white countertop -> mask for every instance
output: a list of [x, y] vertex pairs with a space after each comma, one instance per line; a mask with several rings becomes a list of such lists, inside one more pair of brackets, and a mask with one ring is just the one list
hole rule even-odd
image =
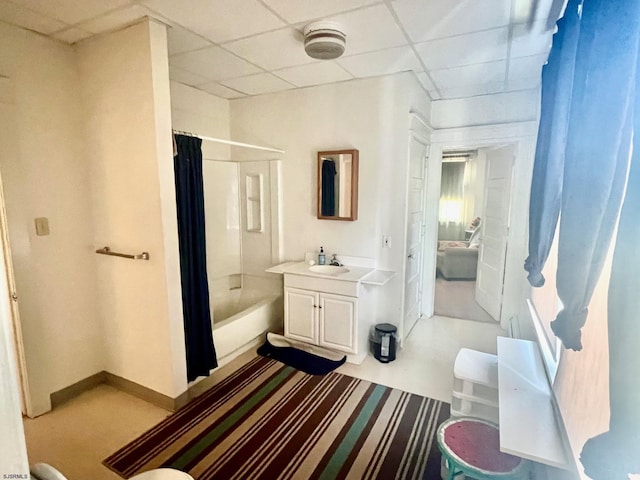
[[395, 276], [395, 272], [379, 270], [372, 268], [343, 265], [350, 271], [336, 274], [325, 274], [314, 272], [309, 269], [310, 265], [303, 261], [297, 262], [286, 262], [272, 267], [266, 270], [266, 272], [284, 274], [290, 274], [324, 278], [341, 281], [360, 282], [364, 284], [383, 285]]

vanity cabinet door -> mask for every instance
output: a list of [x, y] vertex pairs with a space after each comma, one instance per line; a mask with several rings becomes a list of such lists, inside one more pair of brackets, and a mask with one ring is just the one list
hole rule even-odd
[[319, 345], [336, 350], [352, 354], [357, 354], [357, 332], [356, 328], [357, 310], [357, 298], [328, 294], [320, 293], [319, 316]]
[[319, 303], [319, 294], [315, 292], [291, 288], [285, 289], [285, 319], [284, 323], [285, 331], [285, 336], [297, 340], [318, 345], [318, 324], [317, 315]]

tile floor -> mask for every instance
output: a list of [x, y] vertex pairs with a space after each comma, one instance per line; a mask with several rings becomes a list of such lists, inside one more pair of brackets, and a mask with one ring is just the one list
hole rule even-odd
[[[60, 406], [56, 410], [35, 419], [24, 419], [29, 459], [31, 463], [46, 462], [56, 467], [71, 480], [96, 480], [121, 478], [100, 464], [103, 459], [166, 417], [169, 412], [110, 387], [103, 385], [91, 390]], [[338, 372], [419, 394], [450, 402], [454, 359], [459, 349], [465, 347], [492, 353], [496, 352], [496, 337], [507, 334], [496, 325], [443, 317], [434, 317], [430, 319], [422, 319], [417, 323], [394, 362], [384, 365], [369, 355], [360, 366], [344, 364]], [[208, 383], [218, 381], [254, 356], [254, 352], [250, 351], [216, 371]]]

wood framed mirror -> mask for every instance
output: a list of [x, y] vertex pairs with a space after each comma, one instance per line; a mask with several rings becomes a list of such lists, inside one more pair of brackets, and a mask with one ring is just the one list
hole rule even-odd
[[357, 219], [358, 203], [358, 168], [359, 152], [355, 149], [348, 149], [344, 150], [324, 151], [318, 152], [318, 177], [317, 195], [318, 199], [317, 214], [318, 219], [353, 221]]

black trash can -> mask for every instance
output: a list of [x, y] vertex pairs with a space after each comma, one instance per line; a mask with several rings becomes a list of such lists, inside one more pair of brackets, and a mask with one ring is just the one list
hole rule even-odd
[[387, 363], [396, 359], [396, 335], [397, 329], [394, 325], [387, 323], [383, 323], [375, 325], [375, 326], [371, 336], [371, 347], [374, 357], [382, 363]]

